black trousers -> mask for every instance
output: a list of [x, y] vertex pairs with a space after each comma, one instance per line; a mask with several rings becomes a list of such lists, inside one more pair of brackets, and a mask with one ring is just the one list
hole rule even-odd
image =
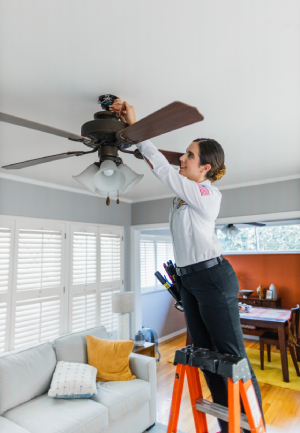
[[[207, 269], [194, 273], [192, 273], [181, 276], [181, 283], [180, 292], [188, 327], [194, 346], [201, 348], [207, 348], [220, 353], [236, 355], [240, 357], [247, 358], [239, 316], [238, 301], [238, 293], [239, 289], [237, 276], [230, 263], [225, 258], [221, 263]], [[227, 381], [220, 376], [207, 371], [203, 371], [206, 381], [211, 393], [214, 402], [222, 405], [228, 407]], [[256, 377], [248, 360], [250, 370], [254, 387], [261, 410], [262, 412], [262, 404], [260, 392]], [[222, 433], [228, 432], [228, 423], [219, 419], [219, 422]]]

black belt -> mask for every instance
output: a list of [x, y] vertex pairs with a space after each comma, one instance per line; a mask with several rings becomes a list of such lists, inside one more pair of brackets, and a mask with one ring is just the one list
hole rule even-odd
[[221, 264], [224, 259], [221, 255], [219, 257], [208, 260], [184, 267], [176, 267], [176, 271], [177, 275], [181, 276], [186, 274], [198, 272], [205, 269], [212, 267], [218, 264]]

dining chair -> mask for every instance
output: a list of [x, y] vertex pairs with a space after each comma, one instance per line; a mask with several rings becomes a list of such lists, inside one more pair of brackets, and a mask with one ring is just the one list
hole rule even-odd
[[[289, 326], [289, 333], [286, 337], [286, 350], [288, 347], [296, 370], [297, 376], [300, 376], [299, 365], [298, 367], [297, 359], [299, 360], [300, 356], [299, 337], [299, 306], [297, 303], [297, 307], [291, 309], [291, 318]], [[272, 345], [279, 349], [278, 332], [266, 331], [259, 337], [260, 345], [260, 356], [261, 370], [264, 370], [264, 345], [267, 344], [267, 352], [268, 362], [271, 362], [271, 347]]]

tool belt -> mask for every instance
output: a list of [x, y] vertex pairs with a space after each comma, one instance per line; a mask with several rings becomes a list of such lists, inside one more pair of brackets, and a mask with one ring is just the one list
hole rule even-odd
[[214, 266], [218, 264], [221, 264], [224, 259], [221, 254], [221, 256], [214, 258], [208, 260], [184, 267], [177, 267], [176, 265], [176, 272], [178, 276], [187, 275], [185, 274], [195, 273]]

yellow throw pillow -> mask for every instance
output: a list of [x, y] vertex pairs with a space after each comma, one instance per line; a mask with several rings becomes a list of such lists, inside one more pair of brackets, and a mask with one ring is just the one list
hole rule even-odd
[[98, 381], [125, 381], [137, 378], [131, 372], [129, 366], [129, 356], [134, 345], [133, 341], [110, 340], [102, 339], [88, 335], [86, 336], [87, 342], [88, 364], [96, 368], [98, 372], [96, 379]]

